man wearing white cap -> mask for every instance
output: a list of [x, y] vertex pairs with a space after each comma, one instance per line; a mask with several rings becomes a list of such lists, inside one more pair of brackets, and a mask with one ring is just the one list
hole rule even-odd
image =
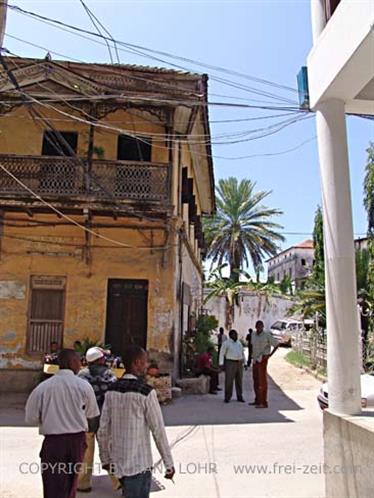
[[[92, 347], [86, 351], [86, 359], [88, 366], [80, 371], [78, 375], [81, 378], [89, 382], [93, 388], [100, 411], [101, 412], [107, 390], [109, 385], [117, 380], [111, 370], [106, 367], [105, 362], [105, 351], [99, 347]], [[95, 436], [98, 429], [100, 417], [97, 417], [94, 423], [89, 424], [89, 430], [86, 434], [86, 442], [87, 446], [81, 471], [78, 480], [78, 491], [83, 492], [88, 492], [92, 489], [91, 484], [94, 456], [95, 440]], [[116, 490], [120, 488], [119, 480], [113, 475], [109, 474], [112, 481], [113, 488]]]

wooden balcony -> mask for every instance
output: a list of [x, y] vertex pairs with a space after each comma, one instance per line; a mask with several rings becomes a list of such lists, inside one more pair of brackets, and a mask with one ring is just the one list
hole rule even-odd
[[[169, 165], [161, 163], [96, 160], [90, 169], [85, 159], [65, 157], [4, 155], [0, 155], [0, 164], [15, 177], [14, 179], [0, 167], [0, 198], [17, 200], [28, 199], [36, 199], [25, 186], [45, 200], [64, 202], [73, 201], [102, 203], [115, 201], [124, 202], [132, 201], [138, 204], [150, 204], [165, 205], [169, 203], [170, 196], [169, 177], [170, 179]], [[18, 183], [16, 177], [24, 186]]]

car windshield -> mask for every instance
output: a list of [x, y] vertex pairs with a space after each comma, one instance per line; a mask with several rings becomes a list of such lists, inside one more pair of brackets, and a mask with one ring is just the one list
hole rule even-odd
[[271, 329], [282, 330], [284, 330], [286, 327], [286, 322], [280, 321], [276, 321], [271, 327]]

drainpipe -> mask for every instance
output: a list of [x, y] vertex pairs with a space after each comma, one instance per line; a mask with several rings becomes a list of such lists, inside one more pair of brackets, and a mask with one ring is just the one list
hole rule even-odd
[[315, 45], [319, 36], [322, 32], [326, 25], [325, 0], [311, 0], [311, 17], [312, 27], [313, 41], [313, 45]]
[[361, 409], [359, 334], [356, 303], [357, 302], [354, 242], [346, 128], [345, 117], [345, 105], [342, 100], [330, 99], [318, 105], [316, 111], [317, 132], [320, 168], [324, 226], [327, 327], [327, 365], [329, 388], [329, 409], [336, 413], [351, 415], [360, 413]]

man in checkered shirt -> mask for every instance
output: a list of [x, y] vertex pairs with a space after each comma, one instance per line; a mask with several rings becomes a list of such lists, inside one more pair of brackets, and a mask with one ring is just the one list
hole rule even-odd
[[148, 366], [147, 354], [141, 347], [133, 346], [127, 350], [123, 358], [125, 367], [127, 373], [119, 380], [111, 385], [105, 397], [98, 434], [100, 457], [104, 469], [111, 469], [120, 480], [125, 496], [133, 498], [149, 498], [151, 483], [151, 474], [153, 463], [150, 434], [152, 434], [159, 452], [166, 468], [165, 478], [172, 479], [175, 472], [170, 449], [165, 430], [162, 414], [155, 390], [141, 379], [145, 374]]

